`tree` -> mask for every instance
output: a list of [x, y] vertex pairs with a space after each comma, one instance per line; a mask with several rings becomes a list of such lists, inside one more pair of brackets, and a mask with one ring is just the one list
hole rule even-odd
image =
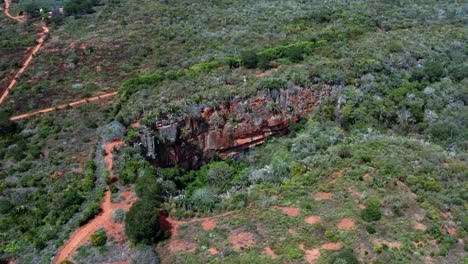
[[131, 240], [136, 243], [151, 244], [156, 242], [160, 240], [165, 237], [163, 231], [160, 226], [158, 213], [159, 209], [157, 204], [142, 199], [135, 202], [126, 216], [125, 221], [125, 230], [127, 237]]
[[10, 114], [3, 110], [1, 111], [0, 112], [0, 136], [3, 135], [5, 135], [14, 132], [16, 129], [16, 123], [13, 122], [9, 120], [9, 118]]
[[241, 55], [241, 61], [243, 66], [247, 68], [256, 68], [258, 62], [258, 58], [256, 53], [253, 51], [246, 51], [248, 52], [243, 52]]
[[38, 17], [39, 15], [39, 8], [37, 4], [33, 2], [29, 3], [24, 5], [24, 12], [30, 17]]
[[136, 184], [135, 190], [139, 198], [146, 200], [151, 202], [158, 203], [162, 200], [161, 193], [161, 185], [156, 176], [152, 174], [146, 174], [144, 175], [139, 177]]

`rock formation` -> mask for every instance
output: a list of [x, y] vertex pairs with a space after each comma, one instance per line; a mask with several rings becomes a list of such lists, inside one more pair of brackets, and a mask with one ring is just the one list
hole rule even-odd
[[[164, 116], [158, 119], [155, 126], [149, 128], [145, 127], [140, 130], [140, 141], [145, 152], [145, 156], [152, 159], [160, 166], [177, 165], [186, 168], [196, 168], [216, 156], [224, 158], [230, 155], [234, 155], [245, 149], [262, 144], [267, 137], [286, 134], [290, 124], [299, 120], [301, 116], [310, 112], [323, 101], [325, 97], [331, 95], [331, 86], [313, 87], [295, 87], [286, 89], [259, 91], [256, 95], [248, 98], [236, 98], [229, 102], [212, 108], [201, 104], [192, 105], [181, 115], [174, 117]], [[156, 135], [157, 140], [152, 136]]]

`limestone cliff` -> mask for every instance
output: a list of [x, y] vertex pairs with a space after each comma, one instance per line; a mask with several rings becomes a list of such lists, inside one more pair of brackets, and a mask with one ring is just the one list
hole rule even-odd
[[[190, 106], [183, 114], [176, 117], [161, 117], [154, 127], [141, 129], [140, 141], [148, 158], [152, 159], [160, 166], [178, 165], [187, 168], [195, 168], [208, 161], [217, 155], [222, 158], [240, 151], [264, 143], [266, 137], [281, 135], [287, 133], [290, 124], [299, 120], [301, 116], [310, 112], [318, 105], [331, 93], [331, 86], [324, 86], [320, 87], [295, 87], [287, 89], [261, 91], [249, 98], [238, 98], [217, 107], [210, 107], [200, 104]], [[148, 131], [152, 133], [161, 139], [154, 143], [154, 139]]]

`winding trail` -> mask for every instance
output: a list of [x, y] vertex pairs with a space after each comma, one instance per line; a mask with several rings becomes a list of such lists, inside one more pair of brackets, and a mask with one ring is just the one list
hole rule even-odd
[[[0, 98], [0, 105], [3, 103], [12, 88], [17, 84], [17, 80], [30, 64], [32, 61], [34, 56], [39, 50], [45, 42], [49, 32], [49, 29], [44, 22], [41, 22], [41, 26], [43, 31], [40, 33], [40, 37], [37, 41], [38, 44], [35, 46], [30, 54], [24, 62], [21, 68], [18, 70], [13, 79], [3, 93]], [[24, 17], [18, 17], [12, 16], [9, 12], [9, 8], [11, 0], [5, 0], [5, 10], [4, 8], [5, 15], [19, 22], [20, 23], [24, 23], [25, 21]]]
[[[79, 248], [81, 246], [88, 241], [93, 232], [100, 228], [104, 228], [109, 235], [117, 234], [124, 229], [122, 223], [112, 223], [112, 214], [114, 209], [121, 208], [128, 211], [135, 200], [132, 196], [133, 191], [127, 191], [120, 194], [126, 199], [118, 203], [111, 203], [111, 191], [107, 188], [103, 202], [101, 204], [101, 213], [85, 225], [76, 230], [58, 251], [54, 259], [53, 263], [57, 264], [64, 260], [71, 258]], [[110, 172], [110, 179], [114, 178], [112, 170], [113, 166], [113, 156], [112, 151], [115, 146], [120, 146], [124, 142], [120, 140], [116, 140], [106, 145], [105, 149], [106, 155], [104, 159], [106, 166]], [[121, 237], [116, 240], [124, 240]]]
[[4, 11], [6, 16], [10, 18], [15, 20], [20, 23], [24, 23], [26, 22], [26, 18], [23, 16], [14, 16], [9, 13], [9, 8], [11, 1], [12, 0], [5, 0], [5, 7]]
[[52, 107], [32, 112], [15, 116], [11, 117], [10, 120], [13, 121], [30, 117], [36, 116], [42, 114], [65, 109], [70, 107], [74, 107], [85, 103], [96, 101], [110, 97], [117, 95], [117, 92], [110, 92], [112, 93], [108, 93], [101, 95], [83, 99], [69, 103], [60, 105], [55, 107]]

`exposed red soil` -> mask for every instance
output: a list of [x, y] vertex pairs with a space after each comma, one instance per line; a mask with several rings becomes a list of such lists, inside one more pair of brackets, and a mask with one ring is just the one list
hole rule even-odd
[[312, 264], [316, 263], [316, 262], [320, 256], [320, 249], [318, 248], [311, 249], [309, 250], [305, 249], [304, 244], [301, 244], [299, 248], [305, 252], [305, 259], [307, 263]]
[[337, 176], [338, 178], [342, 176], [343, 171], [342, 170], [338, 170], [335, 174], [336, 174], [336, 178]]
[[328, 192], [320, 192], [315, 195], [314, 200], [318, 201], [323, 200], [331, 199], [333, 195], [332, 193]]
[[130, 125], [134, 128], [138, 128], [140, 125], [140, 121], [137, 121], [132, 124]]
[[337, 224], [337, 228], [343, 230], [350, 230], [355, 228], [355, 222], [354, 220], [349, 218], [346, 218], [342, 220]]
[[312, 264], [316, 263], [316, 262], [320, 256], [321, 255], [320, 250], [338, 250], [342, 248], [343, 246], [342, 242], [336, 242], [334, 243], [326, 243], [319, 247], [320, 248], [306, 249], [304, 245], [305, 244], [301, 244], [300, 243], [299, 248], [305, 252], [305, 259], [307, 263]]
[[321, 221], [321, 217], [319, 216], [308, 216], [310, 217], [306, 217], [304, 220], [305, 222], [309, 224], [313, 224], [320, 223]]
[[20, 23], [25, 23], [26, 21], [26, 17], [24, 16], [15, 16], [11, 15], [9, 11], [9, 7], [11, 2], [11, 0], [4, 0], [5, 4], [5, 6], [4, 11], [6, 16], [10, 18], [15, 20]]
[[322, 245], [320, 249], [333, 250], [338, 250], [342, 248], [343, 246], [342, 242], [329, 242], [331, 243], [326, 243]]
[[300, 212], [300, 208], [294, 207], [284, 207], [272, 206], [273, 209], [278, 209], [282, 210], [285, 214], [291, 217], [293, 217], [297, 216]]
[[[58, 251], [53, 263], [58, 263], [73, 256], [79, 247], [88, 241], [93, 232], [100, 228], [104, 228], [107, 234], [118, 241], [126, 240], [123, 234], [123, 224], [119, 223], [112, 223], [112, 213], [114, 209], [121, 208], [128, 211], [136, 199], [132, 198], [133, 190], [122, 192], [121, 194], [125, 199], [119, 203], [113, 204], [111, 201], [111, 194], [110, 189], [106, 190], [104, 199], [101, 205], [101, 213], [89, 222], [75, 231], [65, 243]], [[113, 168], [112, 155], [113, 148], [124, 143], [120, 139], [107, 144], [105, 148], [106, 155], [104, 159], [106, 166], [110, 172], [110, 177], [114, 179], [112, 168]]]
[[[13, 79], [0, 97], [0, 105], [3, 103], [10, 91], [16, 84], [17, 80], [30, 64], [32, 61], [35, 54], [37, 53], [44, 43], [48, 35], [49, 30], [46, 26], [45, 23], [41, 23], [42, 30], [44, 30], [40, 33], [40, 37], [37, 41], [38, 44], [33, 48], [30, 54], [26, 59], [21, 67], [14, 76]], [[23, 24], [26, 21], [22, 17], [18, 17], [12, 16], [9, 12], [9, 7], [11, 0], [5, 0], [5, 7], [4, 11], [7, 16]]]
[[208, 219], [204, 221], [203, 221], [201, 225], [202, 225], [202, 228], [206, 231], [208, 231], [214, 229], [217, 225], [216, 220], [214, 219]]
[[273, 259], [276, 259], [278, 257], [276, 253], [269, 247], [268, 246], [264, 248], [264, 253], [268, 255]]
[[421, 223], [415, 221], [413, 224], [414, 228], [418, 230], [425, 231], [427, 230], [427, 226]]
[[237, 249], [244, 248], [255, 245], [255, 235], [249, 232], [239, 231], [232, 231], [230, 235], [229, 236], [229, 240], [233, 246], [233, 248]]
[[363, 175], [364, 182], [365, 181], [369, 182], [372, 181], [372, 177], [370, 173], [367, 173]]
[[54, 107], [52, 107], [36, 111], [29, 113], [18, 115], [10, 118], [11, 121], [13, 121], [30, 117], [55, 111], [60, 110], [66, 109], [72, 107], [73, 107], [86, 103], [100, 100], [117, 95], [117, 92], [110, 92], [112, 93], [108, 93], [97, 96], [92, 97], [83, 99]]
[[456, 235], [458, 230], [457, 229], [456, 227], [452, 227], [450, 228], [446, 228], [447, 233], [451, 235]]
[[218, 253], [217, 249], [213, 248], [209, 248], [208, 250], [210, 253], [210, 254], [214, 255], [218, 254]]

